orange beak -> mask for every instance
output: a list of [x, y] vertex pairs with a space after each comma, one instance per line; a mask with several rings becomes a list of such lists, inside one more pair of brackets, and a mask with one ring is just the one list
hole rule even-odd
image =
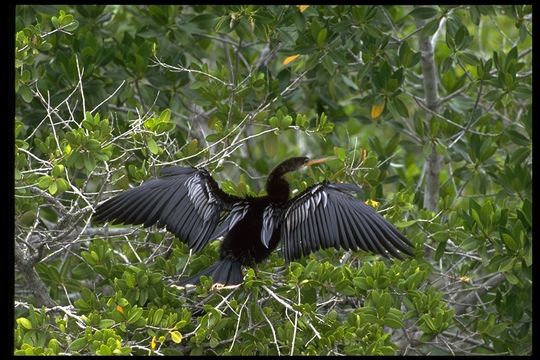
[[330, 156], [332, 157], [327, 157], [323, 158], [310, 160], [305, 163], [304, 165], [306, 166], [310, 166], [326, 162], [326, 161], [334, 159], [336, 157]]

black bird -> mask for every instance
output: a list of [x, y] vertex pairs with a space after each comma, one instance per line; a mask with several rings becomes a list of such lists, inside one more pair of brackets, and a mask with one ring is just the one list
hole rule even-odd
[[142, 224], [146, 227], [158, 223], [187, 243], [196, 253], [212, 240], [224, 235], [220, 251], [220, 259], [210, 267], [190, 278], [182, 281], [182, 285], [199, 283], [200, 276], [206, 275], [212, 278], [215, 284], [236, 285], [243, 282], [242, 266], [253, 266], [267, 258], [282, 240], [283, 257], [289, 262], [322, 248], [330, 247], [370, 251], [386, 257], [390, 255], [402, 259], [402, 254], [412, 255], [412, 243], [371, 207], [348, 193], [362, 191], [357, 185], [325, 182], [311, 186], [294, 198], [289, 199], [290, 188], [284, 177], [286, 173], [326, 161], [328, 158], [312, 160], [306, 157], [293, 157], [276, 166], [268, 177], [266, 185], [267, 196], [242, 198], [224, 193], [206, 169], [190, 167], [169, 167], [162, 170], [160, 178], [150, 180], [137, 187], [128, 190], [100, 204], [96, 210], [95, 219], [115, 223]]

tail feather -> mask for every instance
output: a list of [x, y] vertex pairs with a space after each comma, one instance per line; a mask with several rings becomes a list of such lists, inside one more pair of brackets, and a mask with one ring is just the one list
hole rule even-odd
[[200, 283], [200, 277], [204, 275], [212, 278], [214, 284], [221, 284], [225, 286], [237, 285], [243, 283], [243, 275], [241, 269], [241, 265], [239, 262], [227, 259], [223, 259], [218, 261], [211, 266], [203, 270], [190, 278], [179, 281], [179, 286], [194, 285]]

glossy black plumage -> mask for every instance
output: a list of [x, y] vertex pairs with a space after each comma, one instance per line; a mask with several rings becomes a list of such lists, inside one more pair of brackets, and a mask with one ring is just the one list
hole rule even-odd
[[373, 209], [350, 194], [362, 191], [357, 185], [325, 183], [314, 185], [289, 200], [289, 186], [283, 175], [288, 172], [324, 161], [299, 157], [285, 160], [270, 173], [266, 184], [267, 196], [244, 199], [224, 193], [205, 169], [170, 167], [162, 170], [160, 178], [147, 181], [141, 185], [126, 191], [102, 203], [96, 210], [95, 220], [115, 223], [140, 224], [148, 226], [158, 223], [187, 243], [195, 252], [200, 251], [210, 240], [224, 236], [220, 251], [220, 259], [209, 268], [183, 281], [183, 285], [197, 283], [202, 275], [210, 276], [215, 283], [226, 285], [240, 284], [243, 280], [241, 267], [253, 265], [266, 259], [282, 240], [283, 255], [288, 262], [322, 248], [334, 247], [338, 249], [369, 251], [387, 257], [393, 256], [401, 259], [403, 254], [412, 255], [411, 242]]

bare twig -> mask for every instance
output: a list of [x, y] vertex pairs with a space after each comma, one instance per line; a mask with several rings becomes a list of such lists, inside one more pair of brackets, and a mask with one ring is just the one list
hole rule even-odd
[[90, 112], [93, 113], [101, 106], [113, 97], [121, 88], [124, 84], [125, 84], [126, 80], [123, 80], [122, 82], [116, 89], [113, 93], [106, 98], [100, 103], [91, 110]]
[[243, 309], [246, 307], [247, 302], [249, 299], [251, 295], [252, 294], [248, 294], [248, 295], [246, 298], [246, 299], [242, 305], [238, 314], [238, 318], [235, 331], [230, 348], [229, 347], [229, 352], [232, 351], [233, 348], [236, 340], [239, 328], [241, 317]]
[[81, 71], [79, 64], [78, 56], [76, 56], [76, 60], [77, 70], [79, 81], [78, 83], [81, 95], [82, 100], [83, 114], [86, 114], [86, 101], [85, 101], [83, 85], [82, 78], [84, 71], [84, 69]]
[[[294, 328], [292, 341], [290, 355], [292, 356], [294, 353], [294, 349], [297, 331], [298, 317], [298, 312], [295, 312], [294, 324]], [[298, 296], [298, 300], [297, 304], [300, 305], [300, 289], [301, 288], [297, 287]]]
[[503, 273], [497, 273], [492, 277], [481, 285], [479, 287], [478, 291], [473, 291], [458, 301], [464, 305], [459, 305], [455, 307], [456, 314], [462, 314], [466, 311], [467, 307], [474, 305], [478, 302], [478, 297], [483, 295], [493, 288], [495, 288], [505, 281], [505, 277]]

